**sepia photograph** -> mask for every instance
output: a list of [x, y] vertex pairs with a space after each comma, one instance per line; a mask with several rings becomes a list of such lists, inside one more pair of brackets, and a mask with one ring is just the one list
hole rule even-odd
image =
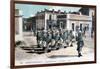
[[96, 36], [96, 8], [95, 6], [91, 7], [92, 6], [74, 5], [70, 5], [70, 3], [67, 7], [67, 4], [55, 4], [49, 3], [51, 4], [45, 3], [24, 3], [16, 2], [15, 1], [13, 10], [14, 10], [13, 20], [14, 30], [14, 44], [13, 48], [14, 52], [14, 61], [15, 66], [32, 65], [36, 65], [55, 64], [61, 64], [65, 63], [66, 64], [70, 63], [70, 64], [86, 62], [95, 62], [96, 60], [96, 46], [95, 42]]

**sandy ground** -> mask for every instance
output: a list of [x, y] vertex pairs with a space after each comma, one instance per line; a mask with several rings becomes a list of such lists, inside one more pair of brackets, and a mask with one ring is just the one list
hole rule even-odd
[[74, 42], [73, 47], [69, 47], [60, 49], [58, 50], [52, 51], [49, 53], [39, 54], [31, 53], [27, 53], [26, 54], [27, 50], [23, 50], [19, 47], [16, 47], [15, 52], [15, 64], [18, 65], [26, 65], [30, 64], [28, 65], [33, 64], [33, 65], [36, 64], [43, 64], [58, 63], [62, 63], [66, 62], [64, 63], [75, 62], [90, 61], [94, 61], [94, 43], [93, 39], [89, 38], [84, 38], [85, 45], [84, 45], [82, 53], [84, 55], [81, 57], [77, 57], [77, 52], [76, 48], [77, 50], [77, 46]]

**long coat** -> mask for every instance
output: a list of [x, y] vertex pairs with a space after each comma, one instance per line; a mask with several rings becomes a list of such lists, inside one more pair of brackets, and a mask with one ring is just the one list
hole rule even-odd
[[82, 33], [80, 32], [78, 32], [77, 43], [77, 50], [80, 52], [83, 46], [84, 46], [84, 42], [82, 37]]

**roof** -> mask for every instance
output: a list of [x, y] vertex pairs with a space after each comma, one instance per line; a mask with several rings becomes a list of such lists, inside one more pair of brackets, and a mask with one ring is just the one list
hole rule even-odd
[[15, 9], [15, 16], [18, 17], [22, 17], [21, 12], [21, 10], [17, 9]]

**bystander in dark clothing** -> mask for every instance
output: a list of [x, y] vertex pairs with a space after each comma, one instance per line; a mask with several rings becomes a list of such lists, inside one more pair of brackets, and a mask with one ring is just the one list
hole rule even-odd
[[83, 33], [85, 37], [86, 37], [85, 33], [86, 35], [86, 27], [83, 28]]
[[91, 30], [91, 38], [93, 38], [93, 27]]

